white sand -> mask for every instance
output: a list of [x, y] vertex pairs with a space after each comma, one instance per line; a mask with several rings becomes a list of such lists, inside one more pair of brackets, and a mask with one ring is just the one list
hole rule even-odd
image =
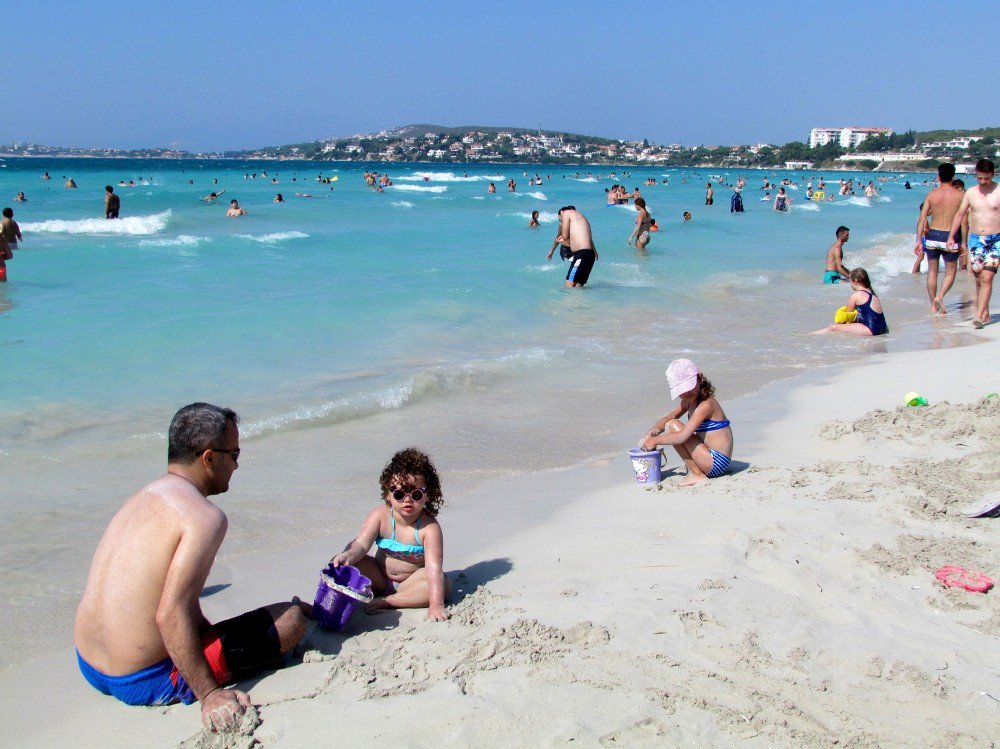
[[[378, 742], [387, 746], [614, 746], [661, 745], [710, 746], [991, 747], [1000, 733], [1000, 592], [972, 593], [936, 585], [933, 570], [954, 563], [1000, 576], [997, 518], [966, 519], [959, 509], [1000, 488], [1000, 470], [993, 447], [1000, 437], [1000, 401], [978, 402], [988, 391], [1000, 390], [1000, 329], [986, 329], [984, 346], [872, 357], [866, 363], [776, 384], [741, 402], [724, 403], [736, 429], [738, 474], [682, 490], [669, 477], [660, 492], [635, 487], [625, 450], [655, 418], [622, 429], [622, 454], [571, 469], [504, 479], [466, 496], [450, 496], [440, 518], [446, 535], [446, 568], [458, 577], [451, 622], [431, 625], [417, 612], [356, 615], [344, 636], [312, 631], [289, 667], [244, 684], [259, 707], [259, 722], [248, 719], [244, 734], [212, 741], [198, 734], [199, 707], [128, 708], [93, 691], [76, 671], [71, 642], [50, 657], [25, 663], [0, 676], [0, 746], [224, 746], [321, 746]], [[310, 596], [324, 561], [348, 539], [337, 536], [279, 551], [226, 559], [213, 570], [203, 608], [212, 620], [294, 594]], [[920, 391], [933, 404], [927, 409], [896, 409], [906, 391]]]

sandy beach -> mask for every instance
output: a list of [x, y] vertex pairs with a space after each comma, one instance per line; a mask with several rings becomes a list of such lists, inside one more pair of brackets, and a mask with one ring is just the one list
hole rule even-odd
[[[304, 746], [377, 741], [402, 746], [624, 746], [991, 747], [1000, 733], [1000, 616], [996, 590], [984, 594], [945, 588], [933, 578], [935, 569], [952, 563], [1000, 577], [996, 518], [968, 519], [959, 510], [1000, 489], [991, 447], [1000, 436], [1000, 401], [983, 397], [998, 386], [998, 332], [987, 328], [978, 346], [872, 356], [865, 362], [778, 382], [742, 400], [724, 404], [736, 428], [736, 474], [684, 490], [668, 475], [658, 492], [636, 486], [624, 451], [649, 424], [621, 425], [622, 453], [563, 470], [521, 475], [488, 484], [466, 495], [450, 495], [440, 516], [446, 539], [446, 569], [455, 582], [448, 624], [425, 623], [422, 611], [355, 616], [342, 635], [311, 629], [286, 668], [243, 684], [258, 707], [237, 735], [200, 734], [198, 707], [128, 708], [91, 690], [75, 669], [70, 631], [56, 653], [18, 665], [0, 676], [0, 744], [7, 746]], [[310, 598], [323, 562], [350, 538], [341, 534], [266, 553], [219, 557], [203, 596], [204, 613], [213, 621], [295, 593]], [[917, 409], [896, 407], [909, 390], [919, 390], [932, 405]], [[239, 503], [226, 499], [231, 523], [240, 524]]]

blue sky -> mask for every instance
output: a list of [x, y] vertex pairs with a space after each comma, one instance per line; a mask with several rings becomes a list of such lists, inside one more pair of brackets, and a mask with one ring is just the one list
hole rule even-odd
[[[306, 141], [415, 123], [527, 126], [630, 139], [645, 137], [658, 143], [719, 144], [806, 140], [810, 127], [852, 125], [923, 129], [1000, 126], [1000, 77], [991, 41], [976, 51], [975, 29], [985, 29], [984, 41], [1000, 29], [1000, 2], [735, 2], [507, 2], [489, 3], [185, 2], [150, 3], [113, 1], [96, 4], [62, 2], [9, 4], [3, 13], [4, 111], [0, 121], [0, 142], [24, 141], [57, 145], [133, 147], [177, 145], [190, 151], [241, 148]], [[949, 31], [940, 44], [933, 40], [943, 19]]]

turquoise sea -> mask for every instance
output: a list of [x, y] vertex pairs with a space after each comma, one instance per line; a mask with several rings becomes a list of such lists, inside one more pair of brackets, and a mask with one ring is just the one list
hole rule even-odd
[[[0, 471], [8, 520], [0, 542], [1, 582], [28, 606], [37, 605], [26, 592], [44, 547], [46, 563], [85, 570], [100, 531], [125, 496], [164, 468], [166, 426], [177, 407], [197, 399], [228, 405], [241, 412], [244, 455], [234, 489], [244, 501], [226, 547], [240, 550], [353, 527], [369, 505], [378, 471], [393, 450], [415, 442], [433, 454], [457, 503], [463, 488], [491, 476], [566, 466], [623, 450], [622, 432], [640, 434], [670, 405], [662, 372], [672, 357], [689, 356], [714, 380], [723, 403], [783, 376], [879, 351], [960, 343], [964, 277], [952, 292], [950, 320], [929, 322], [921, 278], [909, 275], [913, 230], [928, 175], [908, 175], [915, 189], [903, 189], [904, 174], [823, 173], [833, 194], [839, 178], [885, 176], [879, 199], [849, 197], [818, 205], [804, 201], [806, 173], [643, 168], [594, 168], [592, 178], [572, 167], [8, 158], [0, 169], [0, 197], [26, 192], [28, 203], [9, 203], [25, 235], [0, 294]], [[885, 339], [864, 341], [802, 335], [827, 323], [850, 289], [820, 285], [826, 252], [840, 223], [852, 229], [845, 264], [869, 268], [893, 332]], [[585, 290], [564, 290], [565, 263], [544, 259], [556, 231], [556, 211], [573, 203], [590, 219], [600, 257]], [[625, 245], [636, 215], [632, 206], [606, 207], [605, 189], [616, 182], [640, 188], [661, 228], [645, 254]], [[758, 199], [763, 178], [796, 180], [791, 212], [780, 215]], [[738, 173], [747, 177], [744, 214], [729, 213], [729, 190], [716, 183], [715, 206], [704, 207], [705, 184], [713, 174], [735, 183]], [[365, 168], [388, 172], [395, 185], [377, 194], [361, 178]], [[121, 219], [103, 219], [104, 185], [121, 194]], [[235, 220], [224, 215], [232, 197], [250, 214]], [[80, 589], [82, 571], [65, 578], [65, 594]], [[541, 211], [541, 229], [526, 228], [531, 210]], [[215, 205], [198, 198], [227, 189]], [[512, 176], [519, 191], [505, 191]], [[79, 189], [62, 187], [71, 176]]]

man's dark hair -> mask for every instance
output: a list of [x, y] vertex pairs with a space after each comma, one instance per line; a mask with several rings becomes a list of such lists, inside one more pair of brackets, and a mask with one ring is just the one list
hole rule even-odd
[[13, 218], [13, 210], [9, 207], [5, 207], [3, 210], [2, 215], [7, 218]]
[[231, 202], [231, 205], [238, 203], [236, 199], [231, 199], [230, 204]]
[[839, 226], [836, 230], [835, 234], [838, 238], [840, 236], [842, 232], [849, 232], [849, 228], [845, 226]]
[[952, 181], [956, 172], [954, 164], [948, 163], [942, 163], [937, 168], [939, 179], [942, 183], [947, 183]]
[[977, 163], [975, 168], [976, 172], [992, 174], [995, 172], [995, 166], [993, 161], [987, 158], [982, 158]]
[[575, 206], [571, 205], [569, 205], [561, 207], [557, 213], [557, 215], [561, 215], [562, 212], [568, 210], [576, 210]]
[[113, 187], [107, 184], [105, 188], [106, 192], [111, 193], [113, 192]]
[[226, 430], [228, 423], [238, 424], [239, 418], [235, 411], [202, 402], [197, 402], [181, 408], [174, 416], [169, 427], [168, 442], [168, 463], [190, 464], [207, 449], [222, 447], [221, 442]]

